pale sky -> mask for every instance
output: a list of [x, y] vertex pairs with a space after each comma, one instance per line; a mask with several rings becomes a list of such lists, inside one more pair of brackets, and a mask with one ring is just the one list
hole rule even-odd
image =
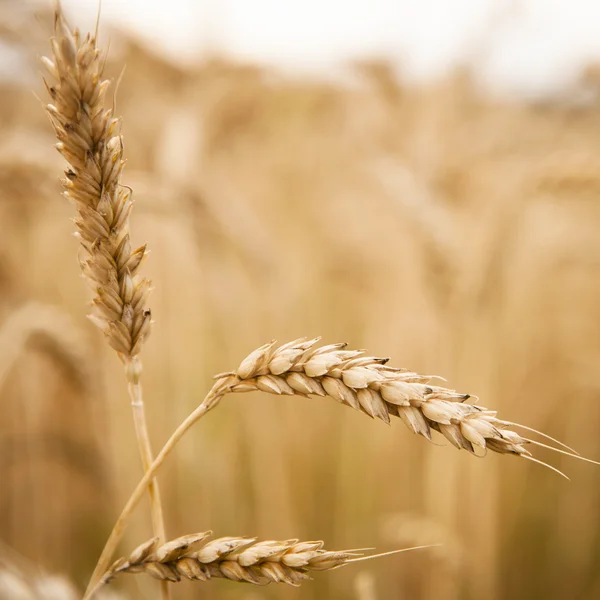
[[[441, 75], [456, 64], [471, 64], [487, 86], [500, 92], [536, 97], [555, 93], [575, 80], [580, 69], [592, 59], [600, 60], [600, 0], [102, 0], [102, 18], [132, 29], [150, 43], [157, 44], [176, 60], [193, 61], [213, 51], [290, 71], [320, 74], [334, 72], [338, 65], [356, 57], [383, 57], [391, 60], [403, 77], [422, 81]], [[61, 0], [82, 27], [91, 26], [97, 9], [97, 0]]]

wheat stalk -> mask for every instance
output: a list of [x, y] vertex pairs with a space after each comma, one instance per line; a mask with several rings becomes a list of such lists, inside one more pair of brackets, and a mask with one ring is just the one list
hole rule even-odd
[[[77, 600], [79, 594], [74, 584], [64, 576], [48, 573], [40, 569], [18, 554], [11, 548], [0, 542], [0, 600]], [[98, 594], [97, 600], [125, 600], [125, 596], [113, 590], [105, 589]]]
[[0, 326], [0, 388], [2, 388], [8, 374], [18, 358], [30, 342], [36, 341], [64, 367], [78, 386], [88, 394], [94, 393], [89, 384], [92, 376], [87, 354], [87, 350], [78, 330], [67, 315], [53, 306], [30, 302], [16, 309], [7, 316]]
[[[125, 505], [107, 541], [91, 578], [85, 598], [107, 570], [130, 516], [142, 497], [146, 485], [182, 437], [196, 422], [217, 405], [226, 394], [233, 392], [263, 391], [279, 395], [329, 396], [370, 416], [389, 423], [391, 415], [398, 417], [414, 432], [432, 441], [431, 431], [440, 432], [456, 447], [476, 455], [490, 450], [500, 454], [512, 454], [543, 465], [565, 477], [561, 471], [533, 457], [525, 446], [530, 444], [539, 446], [596, 464], [600, 463], [581, 457], [572, 449], [547, 435], [525, 426], [496, 418], [496, 412], [465, 401], [476, 397], [429, 383], [436, 376], [423, 376], [407, 369], [394, 368], [387, 365], [388, 359], [369, 356], [360, 350], [347, 350], [345, 342], [314, 348], [320, 338], [300, 338], [276, 348], [275, 342], [263, 345], [247, 356], [236, 370], [215, 376], [216, 381], [204, 400], [179, 426], [167, 441]], [[516, 427], [539, 434], [566, 449], [555, 448], [516, 433], [508, 427]]]
[[[79, 594], [74, 584], [65, 577], [58, 575], [31, 573], [22, 573], [16, 570], [0, 569], [0, 600], [78, 600]], [[97, 600], [125, 600], [125, 596], [111, 591], [103, 591], [97, 596]]]
[[[52, 59], [43, 56], [41, 60], [53, 83], [44, 82], [52, 101], [46, 108], [58, 139], [57, 148], [70, 165], [62, 182], [65, 197], [75, 204], [77, 212], [75, 222], [81, 246], [80, 263], [83, 275], [94, 292], [90, 318], [103, 332], [112, 348], [116, 350], [125, 367], [139, 448], [144, 468], [148, 469], [153, 460], [147, 429], [140, 378], [142, 366], [139, 354], [151, 328], [151, 313], [146, 304], [151, 288], [149, 279], [140, 279], [138, 272], [147, 252], [146, 245], [131, 249], [128, 220], [133, 205], [132, 190], [120, 184], [120, 176], [125, 163], [123, 156], [123, 141], [120, 131], [120, 121], [114, 115], [113, 109], [105, 107], [105, 99], [110, 82], [102, 78], [105, 59], [104, 53], [96, 46], [96, 34], [87, 34], [83, 39], [77, 30], [69, 30], [59, 5], [55, 11], [54, 36], [51, 40]], [[165, 540], [164, 522], [157, 481], [150, 481], [149, 486], [154, 534]], [[169, 594], [163, 585], [163, 598]]]

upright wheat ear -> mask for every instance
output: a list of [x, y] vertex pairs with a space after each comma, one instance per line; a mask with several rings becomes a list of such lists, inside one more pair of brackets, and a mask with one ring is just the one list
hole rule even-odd
[[126, 360], [137, 356], [150, 332], [151, 316], [146, 304], [150, 290], [150, 282], [137, 276], [147, 251], [145, 244], [132, 251], [128, 221], [133, 204], [132, 191], [120, 185], [120, 177], [124, 164], [122, 139], [119, 120], [114, 117], [112, 109], [105, 107], [105, 98], [110, 82], [101, 78], [105, 58], [96, 45], [96, 38], [88, 34], [83, 41], [77, 31], [70, 32], [61, 14], [57, 11], [55, 19], [55, 34], [52, 42], [53, 60], [43, 57], [42, 63], [55, 83], [45, 82], [52, 101], [46, 107], [58, 139], [56, 147], [70, 164], [62, 181], [65, 197], [75, 204], [77, 211], [75, 222], [81, 246], [80, 263], [83, 274], [95, 294], [90, 318], [105, 334], [111, 346]]
[[[133, 204], [132, 190], [120, 184], [120, 176], [125, 163], [119, 121], [104, 103], [110, 81], [102, 79], [105, 56], [96, 46], [96, 35], [87, 34], [83, 40], [77, 30], [70, 31], [58, 6], [55, 14], [54, 35], [51, 41], [52, 59], [43, 57], [41, 61], [51, 79], [50, 83], [44, 80], [52, 102], [46, 107], [58, 139], [57, 148], [70, 165], [62, 181], [65, 197], [75, 204], [77, 212], [75, 223], [81, 245], [80, 256], [81, 269], [94, 294], [90, 318], [103, 332], [124, 363], [140, 451], [145, 471], [153, 461], [147, 430], [140, 379], [142, 365], [139, 355], [151, 328], [151, 314], [146, 305], [150, 290], [150, 280], [139, 278], [138, 273], [147, 252], [145, 245], [132, 250], [128, 221]], [[164, 541], [165, 535], [158, 485], [154, 481], [149, 486], [155, 535]]]

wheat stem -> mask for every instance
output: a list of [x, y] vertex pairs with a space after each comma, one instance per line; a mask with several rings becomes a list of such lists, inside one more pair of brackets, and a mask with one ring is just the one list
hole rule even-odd
[[[146, 420], [142, 389], [139, 379], [135, 378], [128, 381], [128, 389], [132, 410], [137, 440], [140, 454], [144, 471], [147, 472], [153, 462], [153, 458]], [[154, 479], [149, 482], [148, 487], [150, 496], [153, 527], [156, 536], [163, 540], [165, 539], [165, 529], [163, 520], [159, 489], [156, 480]]]
[[218, 380], [200, 405], [181, 423], [162, 448], [132, 493], [116, 522], [105, 545], [88, 585], [85, 595], [83, 600], [88, 600], [92, 595], [97, 585], [101, 580], [109, 565], [123, 536], [129, 518], [143, 496], [146, 488], [166, 458], [186, 432], [201, 418], [210, 410], [215, 407], [223, 396], [229, 389], [229, 382], [225, 380]]
[[[138, 378], [135, 378], [128, 381], [128, 390], [130, 398], [138, 446], [144, 471], [146, 474], [153, 462], [153, 456], [147, 426], [142, 388]], [[148, 481], [148, 491], [150, 499], [150, 504], [153, 532], [161, 540], [165, 540], [166, 536], [160, 491], [156, 477]], [[170, 592], [167, 581], [160, 581], [162, 597], [166, 600], [170, 599]], [[133, 369], [125, 369], [129, 373]]]

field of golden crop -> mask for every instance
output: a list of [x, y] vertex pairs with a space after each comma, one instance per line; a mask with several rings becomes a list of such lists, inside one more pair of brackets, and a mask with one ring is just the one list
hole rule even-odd
[[[345, 341], [417, 371], [445, 375], [451, 387], [473, 393], [501, 415], [552, 434], [593, 459], [600, 454], [600, 104], [510, 104], [485, 97], [463, 72], [420, 90], [398, 85], [385, 64], [357, 64], [347, 85], [292, 78], [216, 59], [185, 71], [115, 31], [107, 72], [116, 79], [124, 62], [128, 66], [118, 91], [117, 114], [122, 115], [127, 163], [123, 181], [134, 189], [133, 237], [152, 249], [145, 267], [155, 286], [151, 301], [155, 327], [145, 350], [144, 387], [153, 443], [156, 449], [205, 395], [213, 374], [235, 368], [248, 352], [269, 340], [321, 335], [326, 343]], [[293, 589], [278, 585], [260, 588], [221, 581], [177, 584], [173, 597], [217, 600], [301, 599], [528, 600], [591, 600], [600, 596], [600, 468], [550, 454], [537, 454], [571, 475], [571, 483], [534, 464], [492, 453], [484, 460], [418, 438], [398, 421], [387, 427], [327, 400], [250, 395], [230, 395], [184, 439], [160, 474], [169, 536], [210, 529], [217, 535], [253, 535], [268, 539], [324, 539], [331, 548], [376, 547], [381, 551], [417, 544], [442, 543], [442, 547], [350, 566]], [[34, 56], [45, 52], [49, 23], [4, 25], [1, 34], [24, 57], [22, 78], [0, 82], [0, 541], [23, 558], [84, 585], [119, 509], [142, 474], [120, 364], [85, 316], [88, 291], [80, 278], [72, 223], [73, 209], [60, 195], [59, 177], [65, 162], [53, 149], [53, 131], [33, 91], [43, 96]], [[124, 553], [151, 535], [146, 499], [123, 543]], [[150, 598], [157, 589], [152, 580], [124, 578], [113, 585], [133, 598]]]

